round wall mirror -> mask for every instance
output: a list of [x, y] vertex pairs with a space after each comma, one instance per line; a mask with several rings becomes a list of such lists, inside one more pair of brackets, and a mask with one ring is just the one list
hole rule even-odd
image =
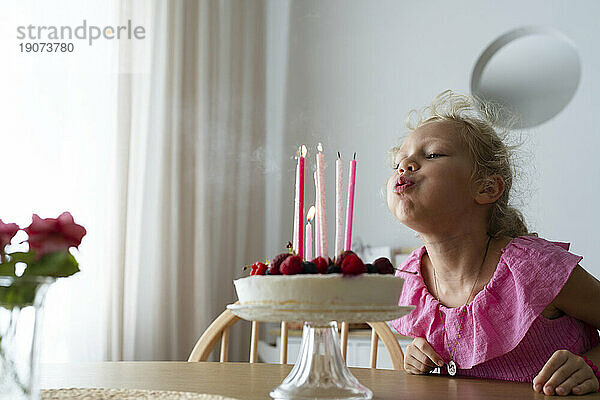
[[[478, 59], [472, 72], [471, 87], [472, 94], [486, 100], [502, 102], [521, 114], [523, 128], [532, 127], [547, 121], [562, 111], [574, 96], [580, 79], [581, 69], [578, 53], [572, 42], [563, 34], [553, 29], [545, 27], [523, 27], [504, 34], [490, 44]], [[509, 121], [499, 121], [507, 124]]]

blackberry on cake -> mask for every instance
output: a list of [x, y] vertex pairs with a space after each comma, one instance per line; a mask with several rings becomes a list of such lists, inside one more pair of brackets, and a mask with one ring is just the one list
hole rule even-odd
[[393, 265], [389, 259], [385, 257], [381, 257], [377, 259], [373, 262], [373, 265], [377, 268], [377, 273], [382, 274], [393, 274], [395, 273], [395, 269]]

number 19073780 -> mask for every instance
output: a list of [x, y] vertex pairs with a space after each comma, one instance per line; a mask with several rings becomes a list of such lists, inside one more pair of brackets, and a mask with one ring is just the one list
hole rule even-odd
[[25, 43], [19, 43], [20, 50], [23, 54], [24, 52], [31, 53], [40, 53], [44, 52], [49, 53], [56, 53], [60, 52], [65, 53], [74, 51], [74, 43], [48, 42], [37, 42], [31, 43], [27, 42]]

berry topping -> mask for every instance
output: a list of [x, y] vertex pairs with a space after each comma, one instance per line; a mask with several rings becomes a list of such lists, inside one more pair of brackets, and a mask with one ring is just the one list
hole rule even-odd
[[379, 258], [373, 262], [373, 264], [376, 268], [378, 273], [381, 274], [393, 274], [395, 273], [395, 269], [393, 265], [389, 259], [385, 257], [381, 257]]
[[355, 255], [355, 253], [354, 252], [350, 250], [346, 250], [339, 254], [335, 259], [335, 264], [340, 267], [341, 267], [346, 256], [353, 254]]
[[256, 275], [265, 275], [268, 270], [268, 266], [266, 264], [262, 263], [261, 262], [257, 270]]
[[293, 255], [289, 253], [283, 253], [278, 255], [270, 262], [268, 270], [269, 271], [269, 275], [279, 275], [281, 274], [280, 269], [280, 267], [284, 260]]
[[266, 272], [268, 268], [267, 265], [261, 262], [255, 262], [251, 267], [252, 270], [250, 275], [265, 275]]
[[293, 255], [288, 257], [281, 263], [280, 270], [281, 274], [286, 275], [291, 275], [300, 274], [303, 272], [302, 261], [301, 257], [297, 255]]
[[360, 258], [354, 254], [350, 254], [345, 256], [341, 267], [343, 275], [356, 275], [368, 272], [367, 271], [367, 268]]
[[328, 260], [323, 257], [318, 257], [312, 260], [312, 261], [317, 267], [318, 272], [322, 274], [329, 273], [328, 270], [329, 263]]
[[369, 263], [364, 265], [367, 267], [367, 271], [369, 274], [373, 274], [378, 272], [376, 267], [372, 264]]
[[334, 264], [328, 267], [327, 272], [329, 274], [338, 273], [342, 273], [342, 269], [338, 266]]
[[308, 261], [307, 262], [303, 262], [302, 265], [303, 270], [302, 273], [307, 274], [317, 274], [318, 272], [318, 270], [316, 264], [312, 262]]

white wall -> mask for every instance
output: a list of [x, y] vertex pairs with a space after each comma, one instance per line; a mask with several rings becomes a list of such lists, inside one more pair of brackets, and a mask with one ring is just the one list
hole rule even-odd
[[[277, 147], [281, 146], [281, 174], [267, 177], [281, 186], [280, 224], [267, 231], [267, 257], [281, 251], [292, 230], [294, 170], [293, 155], [299, 144], [315, 145], [319, 141], [323, 141], [329, 161], [327, 173], [328, 215], [333, 219], [334, 155], [339, 150], [347, 161], [355, 150], [358, 154], [358, 165], [354, 231], [366, 244], [397, 247], [416, 246], [420, 243], [412, 232], [395, 221], [386, 206], [383, 185], [390, 171], [384, 161], [384, 155], [404, 130], [405, 117], [409, 109], [427, 105], [436, 94], [447, 88], [469, 94], [470, 75], [476, 60], [489, 43], [508, 30], [525, 25], [544, 25], [554, 27], [568, 36], [578, 49], [582, 64], [582, 80], [573, 101], [555, 118], [529, 131], [520, 175], [526, 177], [527, 189], [521, 197], [528, 223], [544, 238], [572, 242], [572, 251], [585, 257], [581, 264], [598, 277], [600, 273], [600, 259], [595, 246], [600, 237], [596, 230], [600, 220], [600, 211], [594, 206], [600, 194], [598, 156], [600, 137], [598, 130], [600, 97], [591, 95], [598, 92], [600, 64], [597, 43], [600, 33], [597, 20], [600, 10], [600, 1], [518, 1], [483, 1], [455, 2], [433, 1], [420, 2], [398, 1], [297, 1], [287, 3], [289, 10], [278, 2], [269, 3], [270, 11], [277, 4], [286, 11], [281, 14], [279, 35], [290, 35], [286, 69], [277, 76], [286, 76], [285, 87], [277, 93], [285, 93], [285, 106], [267, 109], [269, 118], [283, 118], [283, 124], [270, 134], [279, 135]], [[308, 184], [307, 205], [314, 199], [313, 184]], [[270, 51], [270, 57], [281, 59], [282, 51]], [[329, 241], [333, 244], [333, 225], [329, 224]], [[289, 27], [283, 22], [289, 17]]]

